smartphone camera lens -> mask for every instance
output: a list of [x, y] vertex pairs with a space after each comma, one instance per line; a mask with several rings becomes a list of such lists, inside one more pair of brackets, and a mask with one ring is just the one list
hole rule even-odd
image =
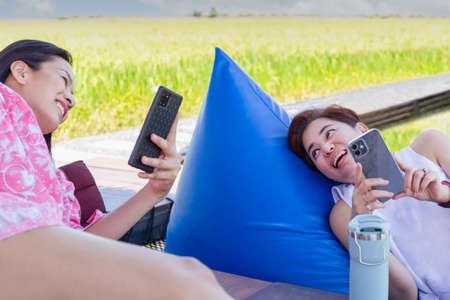
[[167, 93], [163, 93], [163, 94], [159, 102], [159, 105], [163, 107], [166, 107], [168, 103], [169, 98], [169, 94]]
[[358, 151], [360, 151], [360, 154], [363, 155], [367, 152], [367, 150], [366, 146], [362, 143], [359, 147]]
[[351, 146], [352, 150], [356, 150], [357, 149], [357, 145], [355, 144], [354, 144]]
[[360, 155], [362, 153], [358, 150], [356, 150], [355, 153], [356, 155]]

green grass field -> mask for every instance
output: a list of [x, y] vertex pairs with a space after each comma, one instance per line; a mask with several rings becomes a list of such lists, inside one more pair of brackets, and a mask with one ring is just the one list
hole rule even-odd
[[74, 57], [74, 67], [77, 81], [76, 94], [78, 104], [67, 121], [57, 132], [56, 140], [115, 131], [141, 125], [158, 85], [164, 85], [182, 94], [185, 98], [181, 112], [182, 118], [197, 115], [206, 92], [213, 63], [214, 47], [218, 46], [228, 53], [253, 78], [270, 94], [281, 103], [297, 101], [344, 91], [414, 78], [422, 77], [450, 71], [450, 19], [404, 18], [394, 18], [338, 19], [287, 17], [285, 18], [153, 19], [111, 18], [38, 21], [0, 21], [0, 49], [15, 40], [27, 38], [40, 39], [52, 42], [71, 51]]
[[450, 138], [450, 109], [441, 112], [425, 114], [419, 118], [412, 119], [406, 122], [399, 122], [385, 129], [382, 129], [382, 135], [391, 151], [395, 152], [410, 144], [417, 135], [425, 129], [431, 129], [429, 128], [437, 129], [445, 134]]

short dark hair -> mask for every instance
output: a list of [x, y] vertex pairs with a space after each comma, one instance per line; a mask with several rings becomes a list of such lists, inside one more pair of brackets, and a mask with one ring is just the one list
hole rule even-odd
[[67, 50], [60, 48], [51, 43], [37, 40], [19, 40], [9, 45], [0, 52], [0, 82], [4, 83], [10, 74], [10, 67], [13, 62], [20, 60], [25, 62], [32, 70], [39, 70], [41, 63], [51, 60], [56, 56], [65, 60], [70, 64], [72, 64], [72, 56]]
[[[33, 70], [39, 70], [41, 63], [52, 60], [56, 56], [65, 60], [72, 65], [72, 56], [67, 50], [60, 48], [51, 43], [37, 40], [19, 40], [9, 45], [0, 52], [0, 82], [5, 83], [11, 72], [10, 68], [12, 63], [19, 60], [24, 62]], [[51, 133], [44, 135], [50, 154], [51, 152]]]
[[355, 127], [357, 123], [361, 121], [358, 115], [353, 110], [337, 105], [332, 105], [325, 108], [321, 108], [302, 111], [294, 117], [290, 125], [288, 135], [288, 144], [291, 150], [307, 164], [312, 170], [319, 171], [309, 156], [303, 144], [303, 134], [309, 124], [313, 121], [320, 118], [325, 118], [345, 123], [353, 127]]

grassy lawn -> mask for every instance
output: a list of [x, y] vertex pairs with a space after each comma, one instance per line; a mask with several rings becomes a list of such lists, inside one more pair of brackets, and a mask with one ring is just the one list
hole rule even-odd
[[357, 18], [339, 19], [287, 17], [283, 18], [266, 18], [173, 19], [115, 18], [19, 21], [0, 21], [0, 49], [18, 39], [30, 38], [50, 41], [71, 51], [74, 57], [74, 67], [77, 81], [76, 94], [78, 105], [72, 112], [68, 120], [56, 133], [56, 140], [115, 131], [141, 125], [158, 85], [164, 85], [182, 94], [185, 98], [181, 111], [182, 118], [197, 115], [206, 92], [213, 64], [214, 46], [221, 47], [253, 78], [271, 95], [281, 103], [286, 103], [386, 83], [450, 72], [450, 19], [404, 18]]
[[440, 112], [431, 114], [429, 113], [414, 119], [398, 123], [388, 128], [382, 129], [382, 134], [390, 150], [394, 152], [408, 146], [417, 135], [423, 130], [433, 128], [442, 132], [450, 138], [450, 110], [448, 109]]

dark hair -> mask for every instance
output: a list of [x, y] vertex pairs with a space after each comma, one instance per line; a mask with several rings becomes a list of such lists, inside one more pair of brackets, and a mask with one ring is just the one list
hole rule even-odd
[[[47, 42], [35, 40], [19, 40], [9, 45], [0, 52], [0, 82], [5, 83], [11, 72], [10, 68], [12, 63], [19, 60], [24, 62], [33, 70], [39, 70], [41, 63], [52, 60], [56, 56], [65, 60], [70, 64], [72, 64], [72, 56], [67, 50], [60, 48], [53, 44]], [[50, 153], [51, 151], [51, 133], [43, 135]]]
[[312, 170], [319, 171], [309, 156], [303, 144], [303, 134], [309, 124], [313, 121], [320, 118], [326, 118], [345, 123], [353, 127], [355, 127], [357, 123], [361, 121], [357, 114], [353, 110], [337, 105], [332, 105], [325, 108], [306, 110], [299, 113], [295, 116], [290, 125], [288, 135], [288, 144], [291, 150], [307, 164]]

